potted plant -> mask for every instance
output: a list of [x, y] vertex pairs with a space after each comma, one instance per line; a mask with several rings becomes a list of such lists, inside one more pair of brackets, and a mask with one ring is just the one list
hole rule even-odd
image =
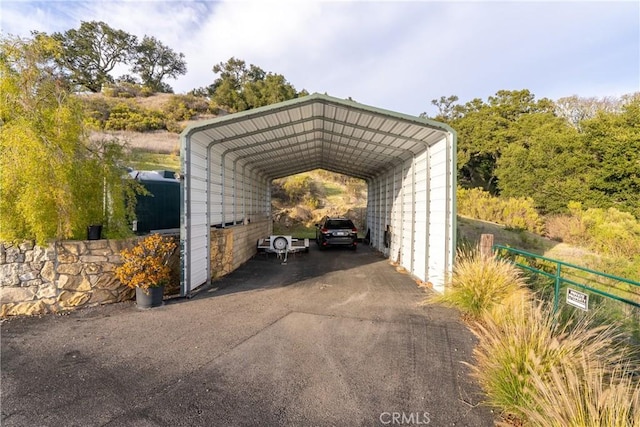
[[116, 277], [124, 284], [136, 290], [136, 303], [139, 308], [150, 308], [162, 305], [162, 299], [165, 285], [170, 277], [171, 270], [168, 264], [171, 256], [176, 247], [176, 243], [171, 239], [157, 234], [152, 234], [143, 239], [131, 249], [124, 249], [120, 253], [123, 262], [115, 271]]

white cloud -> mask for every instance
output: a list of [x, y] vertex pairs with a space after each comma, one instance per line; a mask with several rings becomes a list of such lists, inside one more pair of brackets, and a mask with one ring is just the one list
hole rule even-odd
[[233, 56], [283, 75], [299, 89], [322, 92], [412, 114], [430, 109], [430, 100], [445, 95], [457, 94], [463, 102], [476, 97], [485, 98], [501, 89], [529, 89], [539, 97], [559, 97], [574, 94], [586, 96], [627, 93], [640, 89], [640, 7], [639, 3], [543, 2], [350, 2], [281, 1], [199, 2], [195, 1], [61, 2], [2, 2], [2, 32], [26, 35], [33, 29], [49, 32], [78, 28], [80, 21], [103, 20], [111, 26], [139, 36], [151, 34], [187, 57], [188, 74], [170, 83], [179, 93], [210, 84], [215, 78], [211, 66]]

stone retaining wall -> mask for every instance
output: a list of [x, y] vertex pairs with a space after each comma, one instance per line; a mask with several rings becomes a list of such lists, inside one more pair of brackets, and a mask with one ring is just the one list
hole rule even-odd
[[0, 316], [33, 315], [58, 312], [83, 307], [129, 300], [135, 295], [135, 290], [122, 285], [114, 276], [114, 270], [122, 262], [119, 253], [122, 249], [132, 247], [141, 238], [133, 238], [124, 240], [61, 241], [53, 243], [46, 247], [35, 246], [32, 241], [16, 245], [4, 243], [0, 243]]
[[270, 220], [264, 220], [241, 225], [237, 225], [221, 229], [212, 228], [210, 235], [210, 262], [212, 279], [219, 278], [235, 270], [257, 253], [257, 239], [269, 236], [272, 224]]

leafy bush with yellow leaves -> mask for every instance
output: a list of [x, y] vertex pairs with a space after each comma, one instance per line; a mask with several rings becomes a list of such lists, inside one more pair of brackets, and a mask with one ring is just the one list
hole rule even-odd
[[176, 243], [170, 238], [164, 237], [158, 234], [152, 234], [142, 240], [132, 248], [123, 250], [120, 254], [124, 263], [115, 269], [116, 278], [126, 285], [132, 288], [138, 287], [144, 289], [146, 293], [149, 288], [162, 286], [169, 280], [171, 273], [171, 269], [169, 265], [170, 258], [176, 247]]

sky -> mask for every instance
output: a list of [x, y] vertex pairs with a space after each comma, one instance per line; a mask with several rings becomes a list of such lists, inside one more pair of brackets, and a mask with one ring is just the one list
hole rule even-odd
[[[110, 26], [138, 36], [153, 36], [177, 52], [184, 53], [188, 70], [186, 75], [166, 81], [178, 94], [209, 85], [217, 78], [211, 67], [234, 56], [267, 71], [282, 74], [296, 89], [322, 93], [412, 115], [427, 112], [431, 117], [437, 113], [430, 100], [457, 94], [462, 103], [477, 98], [486, 99], [500, 90], [528, 89], [538, 98], [556, 99], [567, 96], [596, 97], [617, 96], [640, 91], [640, 1], [505, 1], [289, 1], [275, 0], [253, 1], [162, 1], [148, 0], [126, 1], [21, 1], [1, 0], [0, 5], [0, 32], [4, 35], [28, 37], [33, 30], [50, 33], [79, 28], [81, 21], [104, 21]], [[130, 72], [125, 67], [118, 75]]]

